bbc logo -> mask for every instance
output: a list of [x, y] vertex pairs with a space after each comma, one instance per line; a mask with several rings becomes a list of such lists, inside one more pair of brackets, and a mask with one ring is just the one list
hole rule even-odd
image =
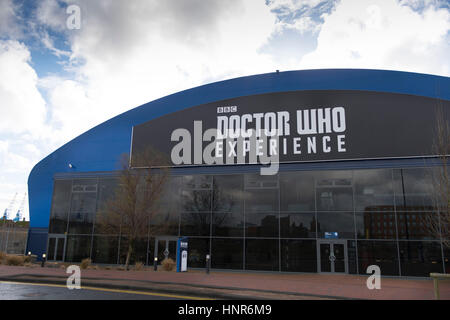
[[226, 106], [222, 107], [217, 107], [217, 113], [230, 113], [237, 112], [237, 106]]

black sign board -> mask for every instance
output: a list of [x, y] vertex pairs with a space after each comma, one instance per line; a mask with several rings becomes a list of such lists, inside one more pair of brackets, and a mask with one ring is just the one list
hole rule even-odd
[[[377, 92], [317, 90], [274, 93], [248, 96], [196, 106], [149, 121], [133, 128], [131, 166], [138, 166], [134, 161], [138, 155], [150, 147], [159, 151], [169, 157], [171, 166], [254, 163], [249, 155], [256, 150], [248, 148], [249, 144], [236, 143], [239, 137], [243, 142], [253, 137], [258, 145], [264, 135], [267, 139], [267, 144], [260, 148], [272, 155], [276, 154], [280, 163], [361, 159], [398, 158], [433, 156], [432, 146], [436, 138], [436, 118], [438, 106], [443, 110], [443, 116], [448, 119], [450, 101], [410, 95]], [[208, 152], [218, 159], [222, 158], [223, 162], [209, 163], [204, 155]], [[217, 129], [217, 135], [213, 137], [205, 135], [207, 129]], [[189, 141], [184, 138], [189, 133]], [[215, 147], [212, 152], [208, 146]], [[245, 158], [238, 158], [241, 153]]]

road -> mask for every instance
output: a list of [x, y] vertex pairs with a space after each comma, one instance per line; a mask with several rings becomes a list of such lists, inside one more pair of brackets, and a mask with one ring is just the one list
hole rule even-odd
[[28, 283], [10, 282], [0, 281], [0, 300], [172, 300], [199, 299], [194, 297], [151, 292], [143, 292], [127, 290], [82, 287], [80, 290], [69, 290], [65, 285], [57, 285]]

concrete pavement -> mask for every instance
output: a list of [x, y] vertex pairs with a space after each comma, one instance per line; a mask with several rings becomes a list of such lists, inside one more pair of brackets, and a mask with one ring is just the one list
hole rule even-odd
[[[151, 269], [142, 271], [98, 270], [89, 269], [81, 271], [81, 286], [92, 286], [173, 293], [195, 295], [202, 297], [222, 299], [368, 299], [399, 300], [434, 299], [433, 284], [432, 279], [381, 278], [381, 290], [369, 290], [366, 285], [367, 276], [349, 275], [311, 274], [211, 271], [210, 275], [201, 270], [191, 270], [185, 273], [159, 271], [155, 272]], [[63, 268], [53, 268], [0, 266], [0, 280], [7, 281], [16, 281], [65, 284], [68, 276]], [[450, 281], [440, 281], [440, 288], [441, 299], [450, 300]]]

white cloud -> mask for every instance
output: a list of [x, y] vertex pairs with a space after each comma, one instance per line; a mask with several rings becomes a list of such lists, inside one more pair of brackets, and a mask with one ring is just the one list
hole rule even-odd
[[14, 40], [0, 41], [0, 133], [14, 133], [29, 132], [31, 131], [39, 135], [42, 131], [46, 115], [46, 106], [45, 102], [37, 88], [38, 77], [35, 71], [30, 65], [30, 53], [25, 45]]
[[18, 38], [22, 36], [22, 29], [17, 17], [16, 12], [18, 8], [17, 7], [12, 0], [0, 0], [0, 37], [11, 37]]
[[120, 113], [147, 102], [174, 92], [209, 82], [238, 76], [272, 71], [276, 68], [270, 56], [258, 51], [269, 39], [275, 27], [276, 18], [264, 1], [234, 0], [230, 3], [217, 0], [205, 2], [200, 0], [181, 1], [149, 1], [139, 0], [132, 3], [121, 1], [101, 2], [81, 1], [81, 30], [68, 33], [72, 50], [71, 61], [74, 65], [75, 77], [69, 80], [53, 78], [41, 82], [48, 90], [53, 122], [67, 138], [74, 137], [90, 127]]
[[450, 13], [445, 9], [440, 9], [430, 5], [421, 13], [414, 11], [408, 6], [403, 5], [395, 0], [387, 0], [376, 2], [369, 0], [342, 0], [330, 14], [325, 16], [318, 39], [318, 45], [316, 50], [304, 56], [300, 63], [301, 68], [359, 68], [390, 69], [423, 73], [429, 73], [448, 76], [450, 72], [449, 47]]

